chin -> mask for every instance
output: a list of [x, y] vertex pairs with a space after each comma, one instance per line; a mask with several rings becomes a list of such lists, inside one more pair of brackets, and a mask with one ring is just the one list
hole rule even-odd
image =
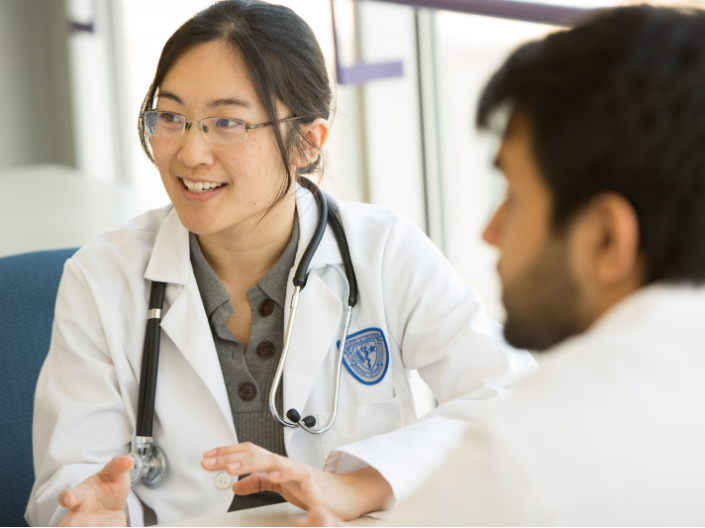
[[223, 230], [224, 228], [211, 211], [194, 211], [187, 208], [175, 207], [181, 223], [187, 230], [198, 235], [209, 235]]

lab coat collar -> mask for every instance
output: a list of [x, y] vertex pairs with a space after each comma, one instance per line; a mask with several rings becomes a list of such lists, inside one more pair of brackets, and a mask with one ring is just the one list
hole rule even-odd
[[209, 390], [230, 428], [236, 438], [230, 406], [220, 364], [206, 313], [190, 260], [189, 232], [181, 223], [175, 209], [172, 209], [158, 231], [144, 277], [149, 280], [167, 283], [165, 305], [167, 309], [161, 323], [161, 327]]
[[185, 285], [193, 274], [190, 261], [189, 244], [189, 232], [181, 223], [175, 208], [172, 208], [159, 229], [145, 273], [143, 278], [153, 281], [175, 284]]
[[[564, 351], [571, 349], [578, 343], [584, 342], [588, 339], [602, 339], [608, 336], [610, 341], [614, 341], [614, 336], [621, 333], [628, 335], [636, 329], [644, 326], [644, 321], [656, 321], [654, 328], [672, 327], [675, 321], [688, 326], [688, 316], [693, 313], [700, 314], [705, 304], [705, 286], [683, 283], [656, 282], [641, 287], [624, 297], [597, 318], [585, 332], [573, 336], [548, 349], [544, 354], [553, 358], [562, 356]], [[637, 330], [640, 334], [643, 330]]]
[[[193, 274], [190, 261], [189, 244], [189, 232], [181, 223], [175, 208], [172, 208], [158, 231], [149, 261], [144, 276], [147, 280], [185, 285]], [[295, 262], [294, 271], [298, 265], [305, 250], [313, 237], [317, 222], [317, 204], [312, 194], [306, 189], [297, 183], [295, 192], [297, 212], [299, 219], [300, 237]], [[311, 262], [311, 267], [325, 263], [342, 264], [342, 259], [331, 231], [328, 228]], [[330, 205], [338, 206], [338, 201], [328, 193], [325, 194]]]

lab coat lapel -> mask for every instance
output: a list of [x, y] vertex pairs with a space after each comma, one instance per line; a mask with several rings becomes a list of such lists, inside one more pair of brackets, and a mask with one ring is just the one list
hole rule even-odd
[[[337, 340], [342, 322], [342, 300], [315, 272], [310, 275], [307, 283], [300, 296], [288, 356], [283, 370], [284, 386], [284, 415], [289, 409], [294, 408], [302, 412], [310, 394], [322, 364], [332, 344]], [[293, 293], [293, 276], [304, 252], [313, 236], [317, 222], [317, 206], [311, 192], [297, 185], [297, 212], [299, 216], [300, 236], [296, 259], [288, 279], [284, 324], [286, 325], [290, 311], [290, 300]], [[327, 230], [313, 258], [309, 269], [324, 263], [338, 264], [342, 262], [335, 240], [330, 230]], [[295, 429], [285, 428], [285, 447], [289, 444]]]
[[182, 225], [174, 209], [165, 220], [157, 235], [151, 257], [145, 273], [145, 278], [152, 281], [167, 282], [165, 312], [160, 326], [182, 354], [211, 393], [234, 435], [235, 433], [229, 401], [211, 331], [190, 262], [189, 236], [187, 231]]

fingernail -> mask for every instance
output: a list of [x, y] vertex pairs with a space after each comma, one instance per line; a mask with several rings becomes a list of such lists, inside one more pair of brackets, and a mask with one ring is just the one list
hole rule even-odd
[[211, 457], [212, 457], [216, 454], [216, 450], [214, 449], [209, 451], [208, 451], [203, 454], [204, 458]]
[[241, 463], [237, 462], [238, 463], [235, 463], [227, 465], [227, 469], [231, 471], [235, 471], [239, 469], [241, 467]]
[[217, 462], [218, 461], [214, 458], [207, 458], [203, 461], [204, 465], [211, 466], [216, 464]]
[[281, 473], [277, 471], [276, 471], [269, 474], [269, 479], [271, 480], [278, 479], [281, 475]]

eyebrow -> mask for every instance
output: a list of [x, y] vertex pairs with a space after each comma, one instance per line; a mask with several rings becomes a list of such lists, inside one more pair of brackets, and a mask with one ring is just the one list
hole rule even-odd
[[183, 104], [182, 100], [175, 94], [171, 92], [165, 91], [160, 90], [157, 95], [158, 100], [159, 99], [163, 98], [167, 99], [171, 99], [178, 103], [179, 104]]
[[[251, 110], [253, 107], [252, 103], [242, 99], [236, 98], [225, 98], [213, 101], [207, 104], [207, 107], [212, 108], [227, 106], [240, 106]], [[180, 97], [173, 93], [168, 91], [159, 91], [157, 98], [164, 98], [173, 100], [179, 104], [183, 105], [183, 102]]]
[[208, 104], [207, 106], [212, 108], [216, 107], [229, 106], [239, 106], [250, 109], [254, 106], [251, 103], [245, 100], [236, 98], [227, 98], [225, 99], [219, 99]]

